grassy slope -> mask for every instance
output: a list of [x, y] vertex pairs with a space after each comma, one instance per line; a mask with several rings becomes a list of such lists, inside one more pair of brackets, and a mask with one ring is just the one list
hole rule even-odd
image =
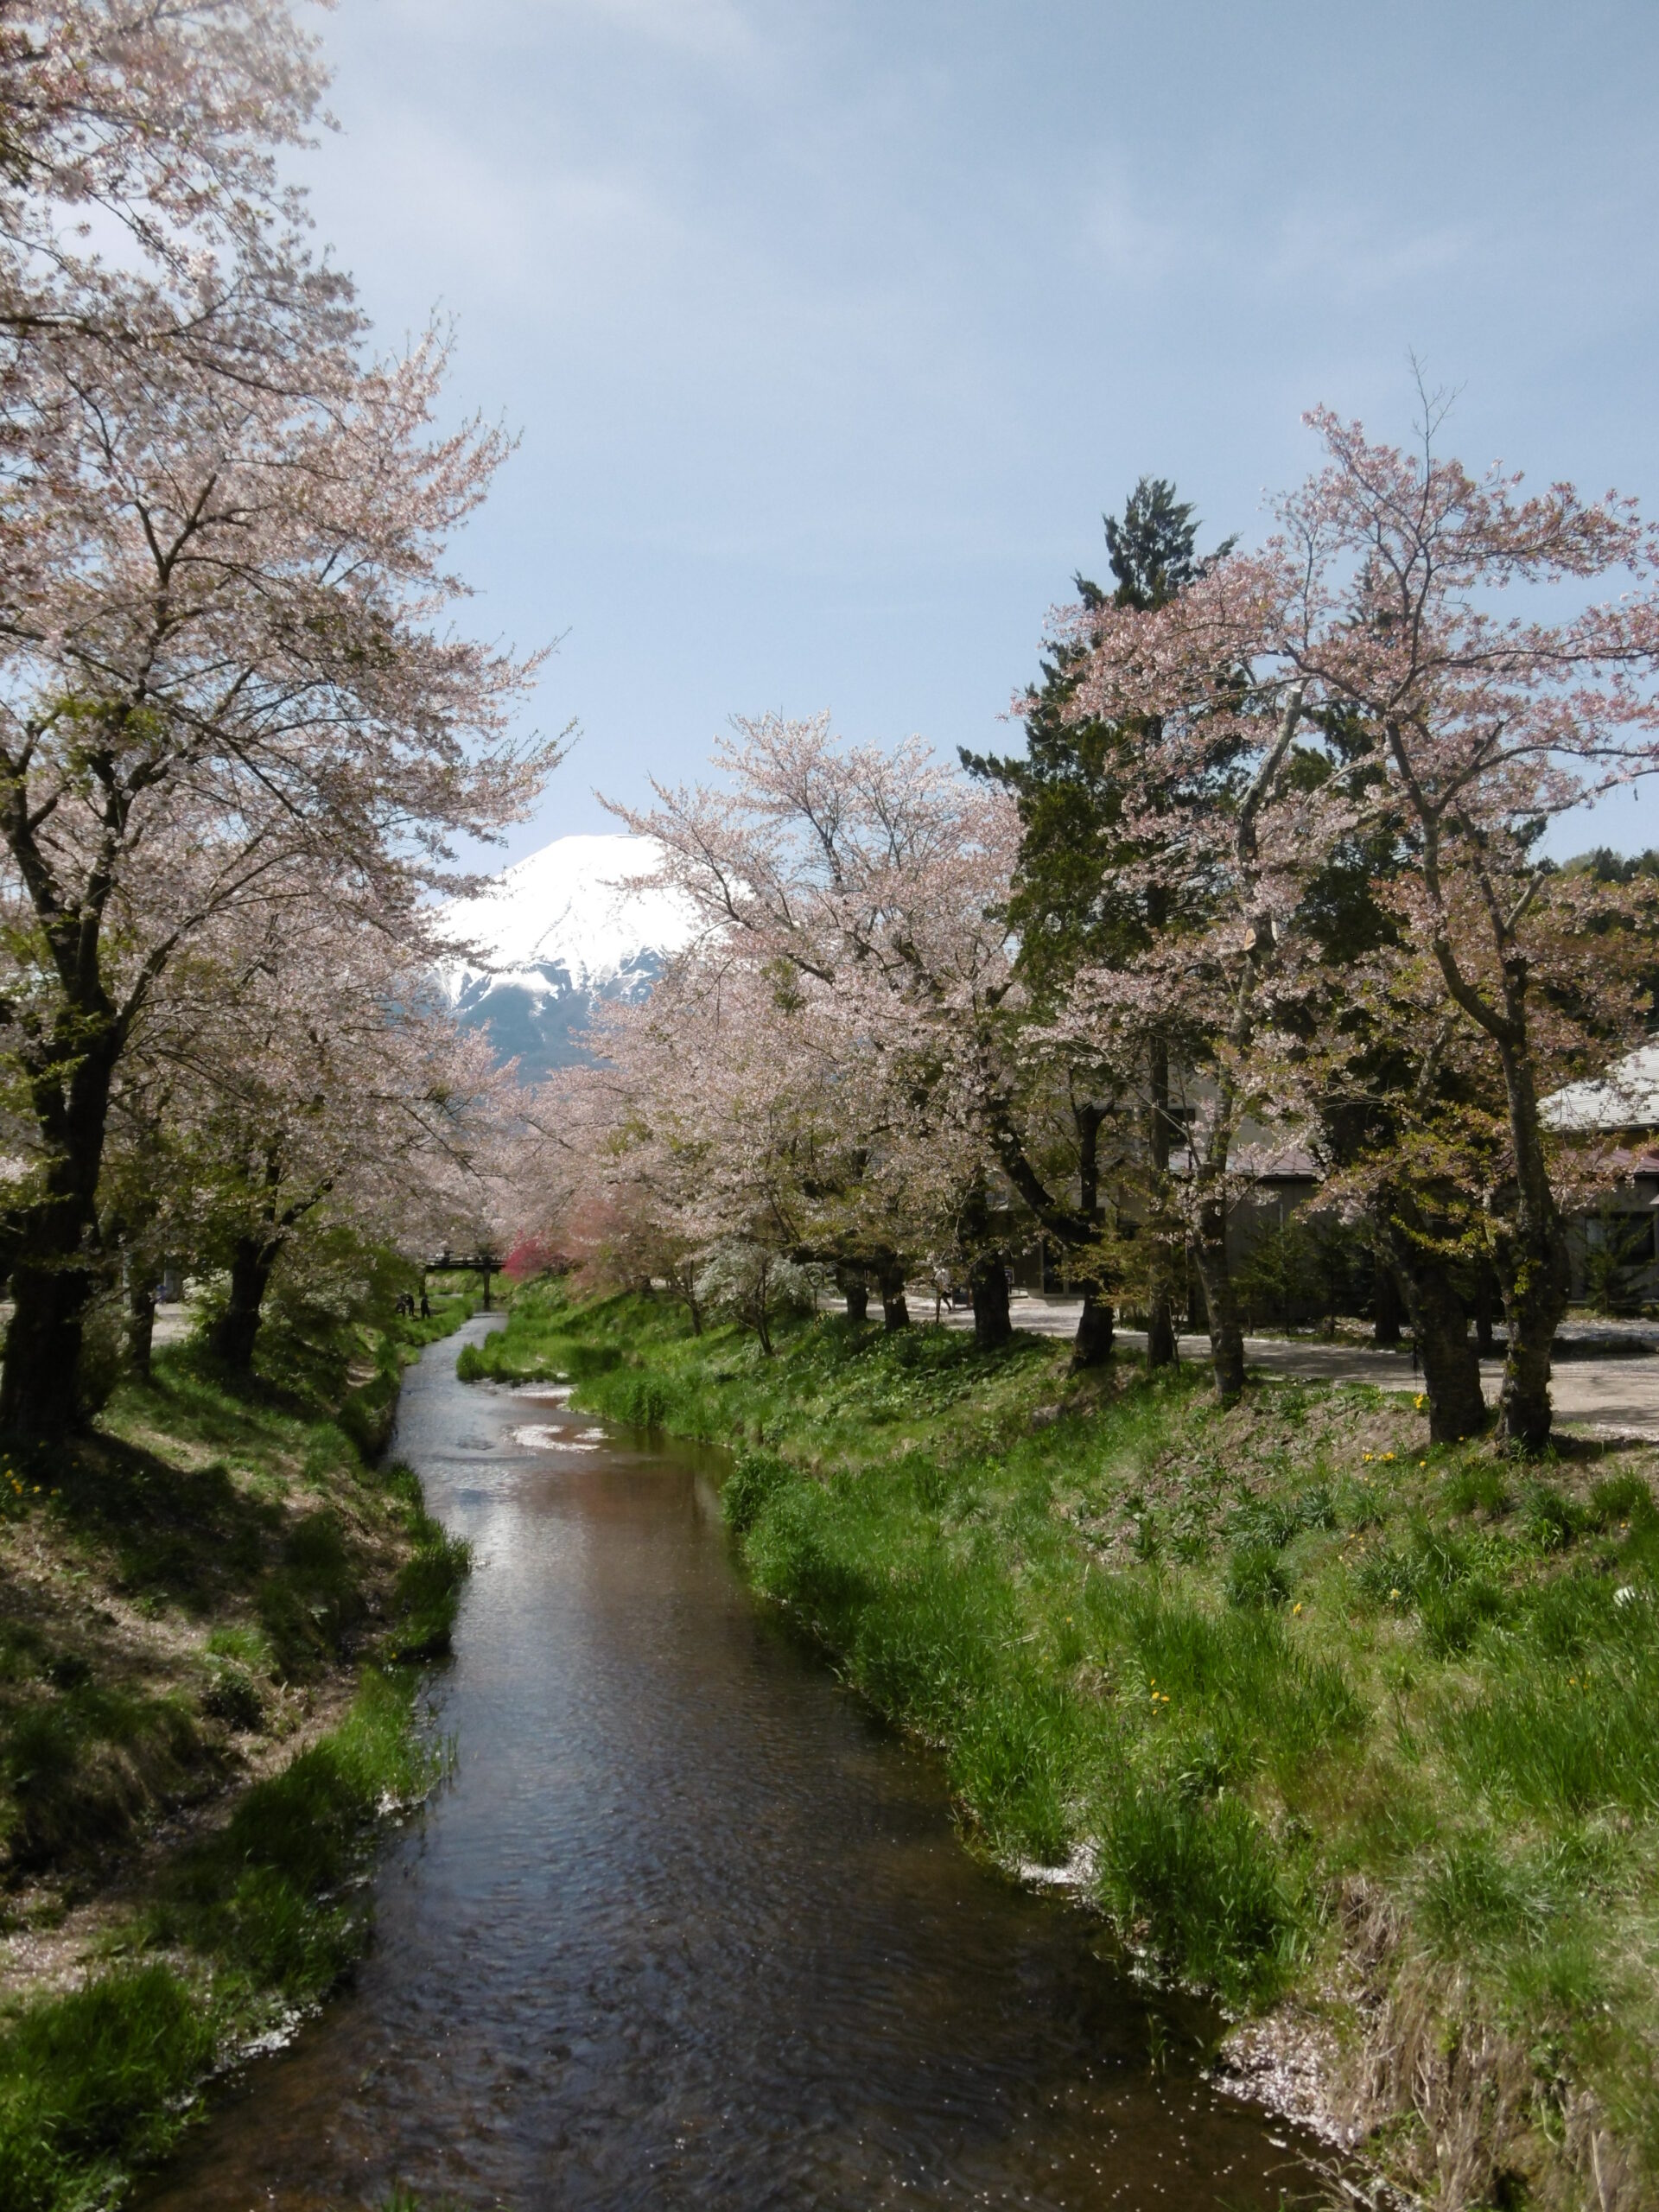
[[[273, 1342], [272, 1373], [251, 1392], [232, 1392], [188, 1352], [160, 1355], [153, 1388], [124, 1387], [83, 1445], [0, 1472], [0, 1842], [7, 2002], [0, 2029], [0, 2212], [38, 2212], [101, 2200], [177, 2135], [191, 2092], [225, 2050], [329, 1989], [365, 1939], [364, 1893], [355, 1885], [384, 1804], [421, 1795], [431, 1769], [411, 1730], [415, 1660], [445, 1648], [466, 1556], [423, 1512], [418, 1484], [407, 1469], [372, 1467], [359, 1449], [383, 1440], [402, 1360], [471, 1310], [459, 1297], [424, 1324], [378, 1313], [309, 1344]], [[159, 1815], [202, 1804], [175, 1848], [144, 1848]]]
[[987, 1360], [961, 1334], [853, 1332], [838, 1319], [805, 1324], [770, 1362], [728, 1331], [692, 1340], [668, 1307], [633, 1298], [574, 1308], [544, 1288], [520, 1297], [507, 1330], [462, 1359], [463, 1374], [566, 1375], [594, 1411], [741, 1446], [725, 1506], [755, 1584], [804, 1619], [861, 1692], [942, 1748], [969, 1834], [1004, 1862], [1074, 1860], [1128, 1942], [1249, 2010], [1313, 2024], [1332, 2046], [1332, 2095], [1358, 2115], [1382, 2164], [1445, 2203], [1639, 2203], [1658, 2196], [1659, 1534], [1646, 1452], [1524, 1470], [1479, 1446], [1432, 1451], [1413, 1402], [1361, 1389], [1266, 1383], [1222, 1414], [1197, 1376], [1067, 1379], [1065, 1348], [1029, 1338]]

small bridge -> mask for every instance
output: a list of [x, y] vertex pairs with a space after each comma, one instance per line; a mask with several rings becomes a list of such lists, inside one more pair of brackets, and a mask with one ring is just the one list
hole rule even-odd
[[472, 1255], [457, 1255], [447, 1250], [423, 1264], [423, 1276], [436, 1272], [470, 1272], [478, 1274], [481, 1278], [483, 1311], [491, 1312], [491, 1276], [500, 1272], [499, 1256], [490, 1251], [480, 1251]]

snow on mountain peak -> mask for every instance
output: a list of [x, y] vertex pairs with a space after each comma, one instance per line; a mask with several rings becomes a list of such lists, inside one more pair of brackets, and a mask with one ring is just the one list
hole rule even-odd
[[486, 1030], [500, 1062], [516, 1061], [521, 1079], [535, 1083], [557, 1068], [590, 1058], [585, 1036], [599, 1000], [632, 1000], [648, 989], [668, 958], [689, 944], [697, 927], [695, 910], [681, 894], [664, 889], [629, 890], [627, 882], [653, 870], [659, 851], [652, 841], [619, 834], [563, 837], [506, 868], [478, 897], [451, 902], [443, 918], [450, 941], [471, 947], [472, 957], [446, 963], [442, 977], [460, 1021]]
[[445, 915], [448, 934], [484, 957], [455, 962], [445, 978], [457, 999], [482, 984], [498, 988], [515, 986], [537, 996], [558, 987], [560, 969], [570, 988], [590, 994], [602, 991], [649, 954], [658, 961], [681, 950], [693, 936], [696, 921], [689, 900], [668, 889], [630, 890], [626, 880], [649, 873], [657, 863], [658, 849], [649, 840], [618, 834], [562, 836], [503, 871], [483, 894], [452, 903]]

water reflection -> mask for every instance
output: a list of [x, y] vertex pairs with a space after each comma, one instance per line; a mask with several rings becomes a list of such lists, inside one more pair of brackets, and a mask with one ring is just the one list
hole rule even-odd
[[286, 2052], [259, 2063], [145, 2202], [169, 2212], [374, 2204], [397, 2179], [430, 2197], [526, 2208], [1017, 2206], [1274, 2206], [1306, 2175], [1292, 2149], [1198, 2078], [1202, 2018], [1147, 2003], [1098, 1952], [1098, 1930], [1061, 1903], [1016, 1891], [972, 1863], [953, 1836], [936, 1762], [881, 1730], [751, 1603], [732, 1573], [706, 1482], [689, 1455], [609, 1440], [562, 1401], [457, 1383], [454, 1338], [429, 1349], [406, 1383], [397, 1448], [421, 1471], [433, 1510], [477, 1548], [454, 1665], [436, 1684], [435, 1725], [458, 1738], [458, 1781], [386, 1853], [379, 1885], [378, 1939], [355, 1985]]

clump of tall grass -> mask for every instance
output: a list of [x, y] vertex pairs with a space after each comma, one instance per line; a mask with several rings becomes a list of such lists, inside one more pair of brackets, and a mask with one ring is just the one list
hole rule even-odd
[[1264, 2000], [1280, 1988], [1309, 1948], [1310, 1917], [1289, 1865], [1255, 1814], [1239, 1796], [1205, 1798], [1167, 1781], [1148, 1780], [1117, 1794], [1110, 1806], [1101, 1841], [1100, 1895], [1121, 1926], [1185, 1972], [1208, 1983], [1235, 2005]]
[[1234, 1549], [1228, 1565], [1227, 1594], [1233, 1605], [1248, 1608], [1282, 1605], [1289, 1599], [1291, 1586], [1290, 1577], [1281, 1553], [1268, 1544], [1246, 1544]]
[[746, 1535], [770, 1499], [790, 1478], [789, 1466], [775, 1453], [740, 1448], [721, 1491], [721, 1503], [723, 1518], [735, 1536]]
[[0, 2035], [0, 2212], [54, 2212], [54, 2208], [97, 2202], [113, 2192], [128, 2173], [169, 2149], [183, 2125], [182, 2105], [214, 2056], [215, 2024], [196, 1993], [165, 1965], [153, 1964], [120, 1971], [69, 1994], [35, 2003]]
[[389, 1656], [405, 1664], [432, 1660], [448, 1654], [461, 1591], [472, 1564], [471, 1548], [465, 1539], [449, 1535], [426, 1510], [419, 1481], [411, 1469], [398, 1462], [385, 1472], [385, 1484], [404, 1503], [406, 1530], [414, 1548], [398, 1573], [393, 1590], [394, 1622], [385, 1642]]

